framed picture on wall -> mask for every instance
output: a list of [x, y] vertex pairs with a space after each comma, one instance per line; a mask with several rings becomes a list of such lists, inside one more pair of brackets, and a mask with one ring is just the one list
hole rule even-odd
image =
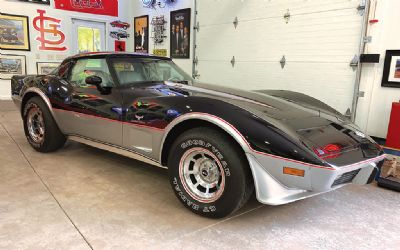
[[382, 82], [381, 86], [386, 87], [391, 87], [400, 88], [400, 50], [388, 50], [387, 49], [385, 58], [383, 75]]
[[0, 79], [10, 79], [14, 75], [26, 75], [26, 57], [22, 55], [16, 55], [0, 54]]
[[32, 3], [42, 4], [46, 5], [50, 5], [50, 0], [19, 0], [17, 1]]
[[30, 50], [29, 31], [29, 19], [27, 16], [23, 16], [7, 14], [2, 13], [0, 16], [0, 48], [4, 50], [21, 50], [28, 51]]
[[189, 8], [187, 9], [178, 10], [170, 12], [170, 53], [172, 58], [186, 58], [186, 59], [190, 58], [190, 37], [191, 25], [190, 27], [191, 21], [191, 9]]
[[40, 75], [45, 75], [49, 74], [57, 68], [60, 64], [60, 62], [37, 62], [37, 74]]
[[149, 19], [148, 15], [144, 15], [146, 16], [135, 17], [134, 20], [134, 33], [135, 31], [134, 38], [134, 51], [136, 52], [145, 53], [149, 53], [149, 32], [148, 34], [149, 28]]

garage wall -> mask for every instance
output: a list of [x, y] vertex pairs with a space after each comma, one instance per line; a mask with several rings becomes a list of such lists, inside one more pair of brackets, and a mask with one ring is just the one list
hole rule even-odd
[[389, 121], [392, 102], [400, 100], [400, 89], [394, 88], [381, 87], [385, 56], [386, 50], [400, 50], [400, 33], [398, 27], [400, 20], [399, 10], [400, 8], [400, 1], [396, 0], [379, 0], [373, 2], [373, 6], [376, 2], [376, 11], [373, 12], [371, 18], [379, 19], [378, 23], [370, 25], [369, 33], [372, 37], [372, 42], [367, 45], [366, 53], [377, 53], [381, 55], [379, 64], [366, 65], [363, 67], [360, 90], [365, 92], [365, 97], [359, 99], [356, 121], [359, 126], [369, 134], [377, 137], [386, 138], [387, 130]]
[[[154, 48], [159, 49], [167, 49], [169, 57], [170, 53], [170, 43], [169, 39], [170, 31], [170, 12], [176, 10], [182, 9], [191, 8], [192, 11], [191, 16], [191, 24], [193, 27], [193, 0], [178, 0], [173, 3], [169, 3], [165, 4], [165, 7], [161, 8], [156, 5], [154, 8], [150, 8], [144, 7], [142, 1], [138, 0], [133, 0], [135, 1], [130, 1], [130, 5], [129, 9], [130, 15], [130, 23], [134, 24], [134, 17], [145, 15], [149, 15], [149, 23], [154, 16], [164, 15], [165, 19], [167, 22], [165, 26], [167, 30], [166, 30], [165, 34], [168, 36], [165, 40], [163, 44], [156, 47], [150, 33], [149, 38], [149, 48], [151, 54]], [[193, 54], [192, 45], [190, 45], [191, 54], [189, 59], [174, 59], [174, 62], [179, 66], [186, 72], [192, 76], [192, 62]], [[190, 40], [193, 44], [193, 31], [191, 31], [191, 38]], [[163, 1], [155, 1], [158, 2], [165, 2]], [[150, 24], [150, 31], [152, 27]]]
[[[200, 24], [200, 29], [197, 35], [197, 54], [199, 62], [197, 68], [201, 81], [245, 89], [285, 89], [301, 92], [317, 98], [327, 103], [344, 114], [349, 107], [351, 110], [356, 72], [349, 65], [352, 58], [358, 53], [362, 26], [362, 18], [357, 9], [361, 1], [356, 0], [284, 0], [274, 1], [246, 0], [199, 0], [198, 5], [198, 20]], [[279, 62], [284, 55], [287, 61], [283, 70]], [[290, 19], [286, 22], [283, 15], [290, 12]], [[235, 17], [239, 18], [236, 29], [233, 24]], [[236, 62], [233, 68], [230, 62], [234, 55]]]
[[[2, 50], [1, 54], [8, 54], [25, 55], [27, 62], [27, 74], [37, 74], [36, 62], [44, 62], [61, 61], [68, 56], [76, 53], [70, 49], [73, 43], [72, 36], [72, 18], [76, 18], [95, 21], [106, 22], [106, 46], [107, 50], [114, 51], [114, 40], [108, 35], [111, 27], [110, 27], [109, 22], [120, 19], [121, 20], [129, 20], [129, 11], [126, 7], [131, 0], [119, 0], [119, 17], [115, 17], [82, 13], [76, 12], [57, 10], [51, 6], [29, 3], [24, 3], [12, 0], [0, 0], [0, 11], [3, 13], [29, 16], [29, 31], [30, 35], [31, 51]], [[32, 26], [32, 19], [37, 16], [37, 9], [46, 10], [46, 15], [62, 19], [62, 24], [61, 29], [66, 36], [65, 44], [68, 48], [68, 50], [63, 52], [57, 52], [39, 51], [37, 48], [39, 44], [35, 39], [38, 33]], [[0, 99], [10, 99], [10, 94], [11, 90], [10, 85], [10, 80], [0, 80]], [[127, 41], [127, 49], [128, 51], [133, 49], [132, 43], [129, 38]], [[131, 28], [128, 33], [132, 34], [133, 29]], [[53, 6], [53, 1], [51, 1]]]

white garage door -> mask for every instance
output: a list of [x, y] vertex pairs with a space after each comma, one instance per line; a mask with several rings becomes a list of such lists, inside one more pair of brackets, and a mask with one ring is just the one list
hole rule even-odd
[[[360, 0], [197, 0], [198, 11], [197, 20], [200, 26], [196, 37], [198, 63], [196, 69], [199, 73], [199, 81], [251, 90], [262, 89], [283, 89], [301, 92], [320, 99], [343, 113], [350, 107], [352, 103], [356, 72], [349, 64], [355, 55], [359, 53], [359, 47], [362, 30], [363, 16], [357, 9], [360, 5]], [[287, 61], [283, 69], [279, 63], [284, 55]], [[237, 16], [238, 23], [236, 29], [233, 22]], [[235, 64], [233, 67], [230, 60], [235, 56]], [[285, 14], [290, 17], [284, 18]]]

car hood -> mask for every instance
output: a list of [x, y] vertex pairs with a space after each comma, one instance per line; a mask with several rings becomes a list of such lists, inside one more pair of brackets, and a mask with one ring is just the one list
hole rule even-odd
[[[342, 115], [323, 103], [319, 102], [320, 105], [314, 105], [309, 102], [300, 100], [302, 98], [292, 98], [294, 99], [285, 98], [276, 94], [276, 92], [263, 90], [259, 91], [249, 91], [230, 88], [207, 84], [203, 84], [197, 83], [193, 85], [180, 84], [169, 82], [163, 83], [165, 84], [154, 86], [154, 89], [158, 92], [162, 92], [163, 95], [181, 95], [202, 97], [221, 100], [229, 103], [249, 111], [258, 116], [267, 120], [274, 120], [285, 121], [297, 119], [302, 119], [312, 117], [322, 117], [326, 119], [341, 123], [345, 122], [345, 119]], [[298, 94], [307, 98], [311, 98], [305, 95]]]

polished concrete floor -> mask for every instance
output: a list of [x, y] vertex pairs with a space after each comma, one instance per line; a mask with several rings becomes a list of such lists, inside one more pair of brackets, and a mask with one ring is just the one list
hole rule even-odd
[[260, 205], [254, 198], [241, 210], [229, 218], [218, 220], [207, 219], [194, 215], [183, 207], [175, 197], [170, 188], [166, 170], [156, 168], [127, 158], [76, 143], [68, 143], [63, 149], [51, 154], [36, 153], [28, 144], [24, 136], [20, 116], [11, 103], [0, 101], [0, 249], [268, 249], [400, 249], [400, 193], [379, 188], [374, 185], [360, 186], [351, 185], [336, 191], [290, 204], [276, 207]]

